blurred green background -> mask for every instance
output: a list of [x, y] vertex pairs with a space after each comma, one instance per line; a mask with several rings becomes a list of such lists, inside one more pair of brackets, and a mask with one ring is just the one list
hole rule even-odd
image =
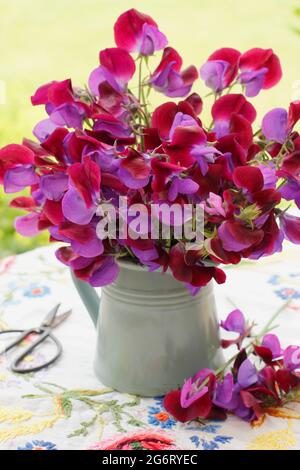
[[[286, 107], [291, 99], [300, 96], [300, 39], [299, 35], [300, 23], [298, 12], [299, 0], [252, 0], [248, 2], [236, 0], [130, 0], [14, 0], [10, 2], [0, 0], [0, 99], [5, 86], [5, 103], [0, 105], [0, 147], [9, 143], [20, 143], [23, 136], [30, 137], [33, 125], [45, 115], [43, 109], [31, 107], [30, 96], [39, 85], [54, 79], [72, 78], [73, 84], [82, 85], [86, 83], [89, 72], [98, 65], [98, 53], [100, 49], [113, 46], [113, 24], [119, 14], [132, 7], [149, 14], [158, 22], [160, 28], [167, 36], [171, 45], [183, 55], [185, 66], [194, 63], [198, 68], [213, 50], [224, 46], [234, 47], [244, 51], [253, 47], [273, 48], [280, 57], [284, 72], [283, 80], [274, 89], [263, 92], [253, 100], [258, 109], [258, 121], [266, 110], [276, 106]], [[13, 220], [18, 211], [8, 209], [9, 197], [0, 192], [0, 255], [23, 251], [47, 242], [47, 234], [31, 239], [24, 239], [13, 231]], [[208, 92], [199, 80], [194, 90], [203, 95]], [[205, 111], [203, 116], [209, 119], [209, 112]]]

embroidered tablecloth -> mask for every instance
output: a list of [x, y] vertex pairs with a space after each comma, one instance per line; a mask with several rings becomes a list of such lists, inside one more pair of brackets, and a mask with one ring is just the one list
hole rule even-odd
[[[212, 421], [200, 423], [182, 424], [177, 422], [164, 411], [161, 398], [147, 399], [118, 393], [107, 388], [95, 379], [92, 366], [96, 337], [94, 328], [71, 282], [69, 271], [57, 261], [54, 255], [55, 246], [42, 248], [0, 261], [0, 329], [37, 326], [51, 307], [61, 301], [64, 308], [72, 307], [74, 313], [54, 332], [63, 344], [64, 352], [60, 360], [46, 370], [22, 375], [12, 373], [9, 368], [11, 356], [0, 356], [0, 449], [58, 449], [118, 448], [129, 449], [140, 449], [146, 441], [147, 448], [196, 450], [241, 449], [300, 449], [300, 406], [294, 406], [281, 412], [280, 416], [267, 416], [262, 426], [254, 427], [232, 416], [225, 422]], [[244, 262], [237, 267], [225, 268], [228, 280], [225, 285], [214, 287], [220, 320], [226, 316], [234, 304], [244, 311], [246, 317], [254, 320], [262, 327], [286, 299], [292, 300], [278, 318], [278, 332], [284, 345], [299, 344], [300, 318], [300, 277], [299, 248], [288, 244], [284, 252], [257, 262]], [[40, 349], [26, 359], [29, 366], [42, 363], [46, 349]]]

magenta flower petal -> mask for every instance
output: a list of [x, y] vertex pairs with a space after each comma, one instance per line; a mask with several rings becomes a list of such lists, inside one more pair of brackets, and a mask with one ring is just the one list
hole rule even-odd
[[6, 171], [3, 182], [4, 188], [5, 193], [13, 193], [18, 192], [29, 186], [39, 183], [39, 178], [34, 169], [32, 165], [22, 165], [24, 166], [19, 165]]
[[246, 359], [241, 365], [238, 371], [238, 374], [237, 379], [238, 383], [242, 388], [246, 388], [249, 387], [257, 382], [258, 378], [257, 371], [255, 367], [251, 362], [249, 359]]
[[136, 68], [134, 60], [126, 50], [119, 48], [108, 48], [100, 51], [100, 64], [112, 74], [118, 84], [123, 87], [127, 84], [134, 74]]
[[273, 359], [276, 358], [280, 357], [282, 355], [282, 351], [279, 339], [278, 338], [275, 334], [268, 334], [263, 337], [261, 345], [271, 350]]
[[55, 123], [50, 119], [45, 119], [41, 121], [34, 127], [33, 131], [33, 135], [41, 142], [42, 142], [48, 138], [52, 133], [59, 125]]
[[190, 406], [197, 400], [208, 392], [208, 385], [203, 386], [202, 383], [214, 373], [209, 369], [205, 368], [200, 371], [194, 376], [187, 379], [184, 384], [181, 390], [180, 403], [183, 408], [187, 408]]
[[220, 326], [227, 331], [236, 332], [240, 334], [245, 334], [246, 324], [245, 318], [243, 314], [240, 310], [236, 309], [236, 310], [232, 311], [227, 317], [225, 321], [221, 321]]
[[239, 80], [242, 85], [245, 85], [245, 95], [248, 97], [253, 97], [257, 96], [263, 87], [265, 79], [265, 76], [268, 70], [267, 68], [262, 68], [262, 69], [255, 71], [250, 71], [242, 72], [240, 75]]
[[76, 254], [82, 256], [82, 257], [91, 258], [98, 256], [102, 254], [104, 250], [103, 244], [101, 240], [95, 237], [94, 239], [81, 243], [74, 241], [71, 242], [72, 248]]
[[229, 66], [228, 62], [221, 60], [212, 60], [214, 61], [209, 61], [203, 65], [200, 69], [200, 74], [201, 78], [205, 81], [205, 85], [213, 90], [213, 91], [218, 92], [222, 91], [225, 86], [225, 81], [224, 77]]
[[284, 350], [283, 355], [283, 359], [284, 365], [288, 370], [292, 371], [300, 368], [300, 347], [298, 346], [291, 345]]
[[16, 217], [15, 222], [15, 228], [17, 232], [21, 235], [25, 237], [33, 237], [39, 234], [39, 230], [38, 226], [39, 220], [39, 214], [35, 213], [31, 213], [24, 216], [22, 216]]
[[262, 131], [266, 138], [273, 141], [284, 144], [288, 134], [288, 114], [286, 110], [282, 108], [275, 108], [267, 113], [264, 117], [262, 123]]
[[[144, 25], [149, 25], [157, 29], [157, 24], [151, 17], [136, 10], [133, 8], [121, 14], [114, 25], [114, 31], [115, 41], [118, 47], [120, 47], [130, 52], [140, 52], [144, 47], [145, 51], [150, 50], [151, 52], [155, 41], [160, 48], [161, 44], [161, 38], [154, 37], [154, 32], [144, 31]], [[149, 45], [149, 41], [151, 41], [151, 46]]]
[[78, 105], [74, 103], [65, 103], [58, 107], [52, 112], [50, 117], [53, 122], [58, 126], [65, 126], [69, 128], [77, 128], [81, 129], [83, 121], [85, 117], [85, 111]]
[[293, 243], [298, 244], [300, 244], [300, 217], [298, 217], [284, 213], [280, 218], [280, 226], [284, 234], [285, 238]]
[[159, 31], [157, 27], [149, 24], [148, 23], [144, 23], [143, 27], [141, 40], [139, 48], [139, 53], [145, 56], [153, 55], [155, 51], [164, 49], [168, 45], [168, 41], [166, 37], [163, 33]]
[[50, 175], [45, 175], [41, 176], [40, 181], [40, 187], [42, 192], [46, 198], [52, 200], [57, 201], [61, 199], [63, 195], [68, 189], [68, 180], [69, 180], [68, 176], [63, 173], [58, 173]]
[[213, 401], [215, 405], [225, 409], [230, 409], [234, 408], [235, 403], [234, 402], [234, 382], [233, 377], [231, 373], [227, 373], [224, 378], [224, 380], [216, 385], [215, 396]]
[[87, 208], [85, 202], [76, 189], [70, 188], [66, 193], [63, 198], [62, 203], [62, 210], [65, 217], [70, 221], [76, 224], [83, 225], [89, 224], [94, 215], [96, 210], [95, 206], [90, 206], [92, 207]]
[[94, 272], [89, 281], [92, 286], [97, 287], [101, 287], [110, 284], [115, 281], [118, 276], [119, 272], [119, 267], [115, 260], [113, 256], [107, 256], [104, 260], [101, 266], [98, 270]]

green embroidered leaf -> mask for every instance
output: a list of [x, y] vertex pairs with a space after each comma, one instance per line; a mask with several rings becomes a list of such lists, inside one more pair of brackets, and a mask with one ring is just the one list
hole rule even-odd
[[89, 421], [84, 421], [80, 423], [80, 428], [76, 429], [73, 433], [70, 434], [66, 437], [70, 438], [78, 436], [86, 436], [88, 433], [88, 428], [92, 426], [95, 422], [97, 418], [97, 415], [96, 415]]
[[71, 416], [72, 410], [72, 404], [70, 399], [66, 397], [62, 397], [61, 404], [62, 409], [65, 416], [68, 418]]

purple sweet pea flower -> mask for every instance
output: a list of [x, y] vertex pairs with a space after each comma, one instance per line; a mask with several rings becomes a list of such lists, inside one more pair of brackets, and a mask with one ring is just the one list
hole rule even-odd
[[252, 245], [251, 241], [244, 240], [243, 238], [235, 236], [234, 235], [230, 229], [230, 227], [227, 221], [225, 221], [219, 226], [218, 231], [218, 235], [220, 239], [225, 250], [229, 251], [238, 252], [239, 252], [247, 248]]
[[52, 122], [56, 125], [61, 126], [66, 126], [69, 128], [77, 128], [82, 129], [82, 124], [85, 117], [85, 112], [83, 108], [75, 103], [65, 103], [54, 109], [51, 113], [50, 118]]
[[289, 130], [288, 127], [288, 115], [287, 111], [283, 108], [275, 108], [267, 113], [264, 117], [262, 123], [262, 131], [266, 138], [273, 141], [283, 144], [287, 138]]
[[55, 123], [50, 119], [46, 119], [42, 120], [34, 127], [33, 131], [33, 135], [41, 142], [45, 141], [59, 125]]
[[275, 334], [268, 334], [263, 337], [262, 342], [262, 346], [269, 349], [272, 353], [272, 358], [274, 359], [279, 358], [282, 354], [282, 350], [279, 339], [278, 338]]
[[81, 225], [85, 225], [89, 223], [92, 219], [96, 211], [96, 205], [92, 205], [88, 209], [85, 202], [76, 189], [70, 188], [65, 194], [62, 200], [62, 210], [65, 217], [70, 221], [76, 224]]
[[264, 84], [265, 76], [269, 69], [265, 68], [261, 68], [261, 69], [253, 71], [246, 71], [241, 73], [239, 79], [240, 83], [245, 86], [245, 95], [248, 97], [254, 97], [258, 95], [262, 88]]
[[110, 284], [115, 281], [118, 276], [119, 272], [119, 267], [113, 256], [107, 256], [104, 260], [100, 268], [96, 271], [92, 275], [89, 280], [90, 284], [94, 287], [101, 287]]
[[268, 162], [268, 165], [260, 164], [258, 167], [263, 175], [264, 183], [263, 189], [275, 189], [277, 181], [276, 170], [275, 166], [272, 162]]
[[223, 382], [217, 383], [215, 391], [215, 395], [213, 401], [216, 406], [230, 410], [235, 408], [236, 404], [236, 400], [234, 394], [234, 382], [232, 373], [227, 373], [224, 378]]
[[168, 41], [165, 35], [160, 31], [159, 31], [157, 27], [147, 23], [144, 23], [142, 31], [142, 35], [139, 42], [138, 51], [140, 54], [146, 56], [153, 55], [155, 51], [164, 49], [168, 45]]
[[223, 217], [226, 217], [226, 212], [223, 206], [223, 201], [222, 197], [214, 193], [210, 192], [208, 197], [205, 203], [205, 210], [208, 214], [213, 215], [219, 215]]
[[239, 368], [238, 372], [237, 381], [238, 385], [242, 388], [247, 388], [255, 384], [258, 380], [258, 376], [257, 371], [255, 367], [248, 358], [247, 360], [244, 360]]
[[293, 243], [298, 244], [300, 244], [300, 217], [297, 217], [284, 212], [284, 214], [280, 216], [280, 227], [283, 232], [285, 238]]
[[25, 188], [32, 185], [39, 183], [39, 178], [34, 169], [32, 165], [19, 165], [7, 170], [5, 174], [3, 183], [4, 187], [4, 191], [7, 193], [13, 193], [21, 191]]
[[149, 249], [143, 250], [138, 249], [134, 247], [131, 248], [132, 251], [142, 264], [144, 264], [148, 265], [148, 263], [153, 264], [149, 262], [151, 262], [157, 259], [158, 257], [158, 252], [156, 248], [154, 247]]
[[181, 390], [180, 403], [183, 408], [187, 408], [193, 403], [208, 392], [209, 389], [207, 385], [203, 385], [204, 381], [210, 377], [213, 373], [210, 369], [205, 368], [200, 371], [194, 376], [187, 379], [184, 384]]
[[178, 194], [188, 195], [193, 194], [198, 191], [199, 187], [199, 185], [191, 179], [189, 178], [181, 178], [177, 176], [174, 176], [172, 180], [171, 185], [168, 192], [168, 200], [172, 202], [176, 200]]
[[290, 200], [294, 201], [298, 208], [300, 209], [300, 183], [295, 179], [288, 179], [287, 183], [284, 184], [278, 191], [282, 194], [281, 195], [285, 200], [290, 201]]
[[22, 216], [16, 217], [14, 225], [17, 232], [21, 235], [25, 237], [33, 237], [39, 234], [38, 224], [39, 220], [39, 214], [35, 213], [31, 213], [24, 216]]
[[202, 65], [200, 69], [200, 74], [201, 78], [205, 81], [205, 85], [210, 88], [215, 92], [219, 92], [223, 90], [225, 86], [224, 80], [225, 78], [226, 72], [229, 66], [229, 63], [223, 60], [211, 60]]
[[220, 155], [222, 153], [213, 147], [206, 145], [194, 145], [194, 147], [191, 152], [191, 155], [195, 157], [200, 168], [202, 174], [204, 177], [207, 173], [209, 168], [208, 164], [210, 163], [214, 163], [216, 155]]
[[197, 123], [195, 119], [191, 116], [183, 113], [182, 112], [178, 112], [175, 116], [169, 133], [169, 139], [172, 140], [175, 131], [178, 126], [183, 127], [188, 127], [197, 125]]
[[59, 201], [62, 197], [64, 193], [68, 190], [68, 183], [69, 179], [67, 175], [63, 173], [57, 173], [50, 175], [42, 175], [40, 179], [40, 187], [42, 192], [46, 198], [55, 201]]
[[227, 317], [225, 321], [221, 321], [220, 326], [227, 331], [234, 332], [236, 332], [242, 335], [245, 333], [246, 329], [246, 323], [245, 318], [243, 314], [240, 310], [236, 309], [231, 312]]
[[132, 189], [139, 189], [144, 187], [147, 186], [148, 182], [149, 182], [150, 176], [148, 176], [144, 178], [135, 178], [129, 171], [124, 168], [120, 167], [118, 171], [118, 176], [121, 181], [129, 188]]
[[300, 347], [298, 346], [292, 345], [288, 347], [283, 351], [283, 359], [284, 365], [288, 370], [293, 371], [300, 368]]

